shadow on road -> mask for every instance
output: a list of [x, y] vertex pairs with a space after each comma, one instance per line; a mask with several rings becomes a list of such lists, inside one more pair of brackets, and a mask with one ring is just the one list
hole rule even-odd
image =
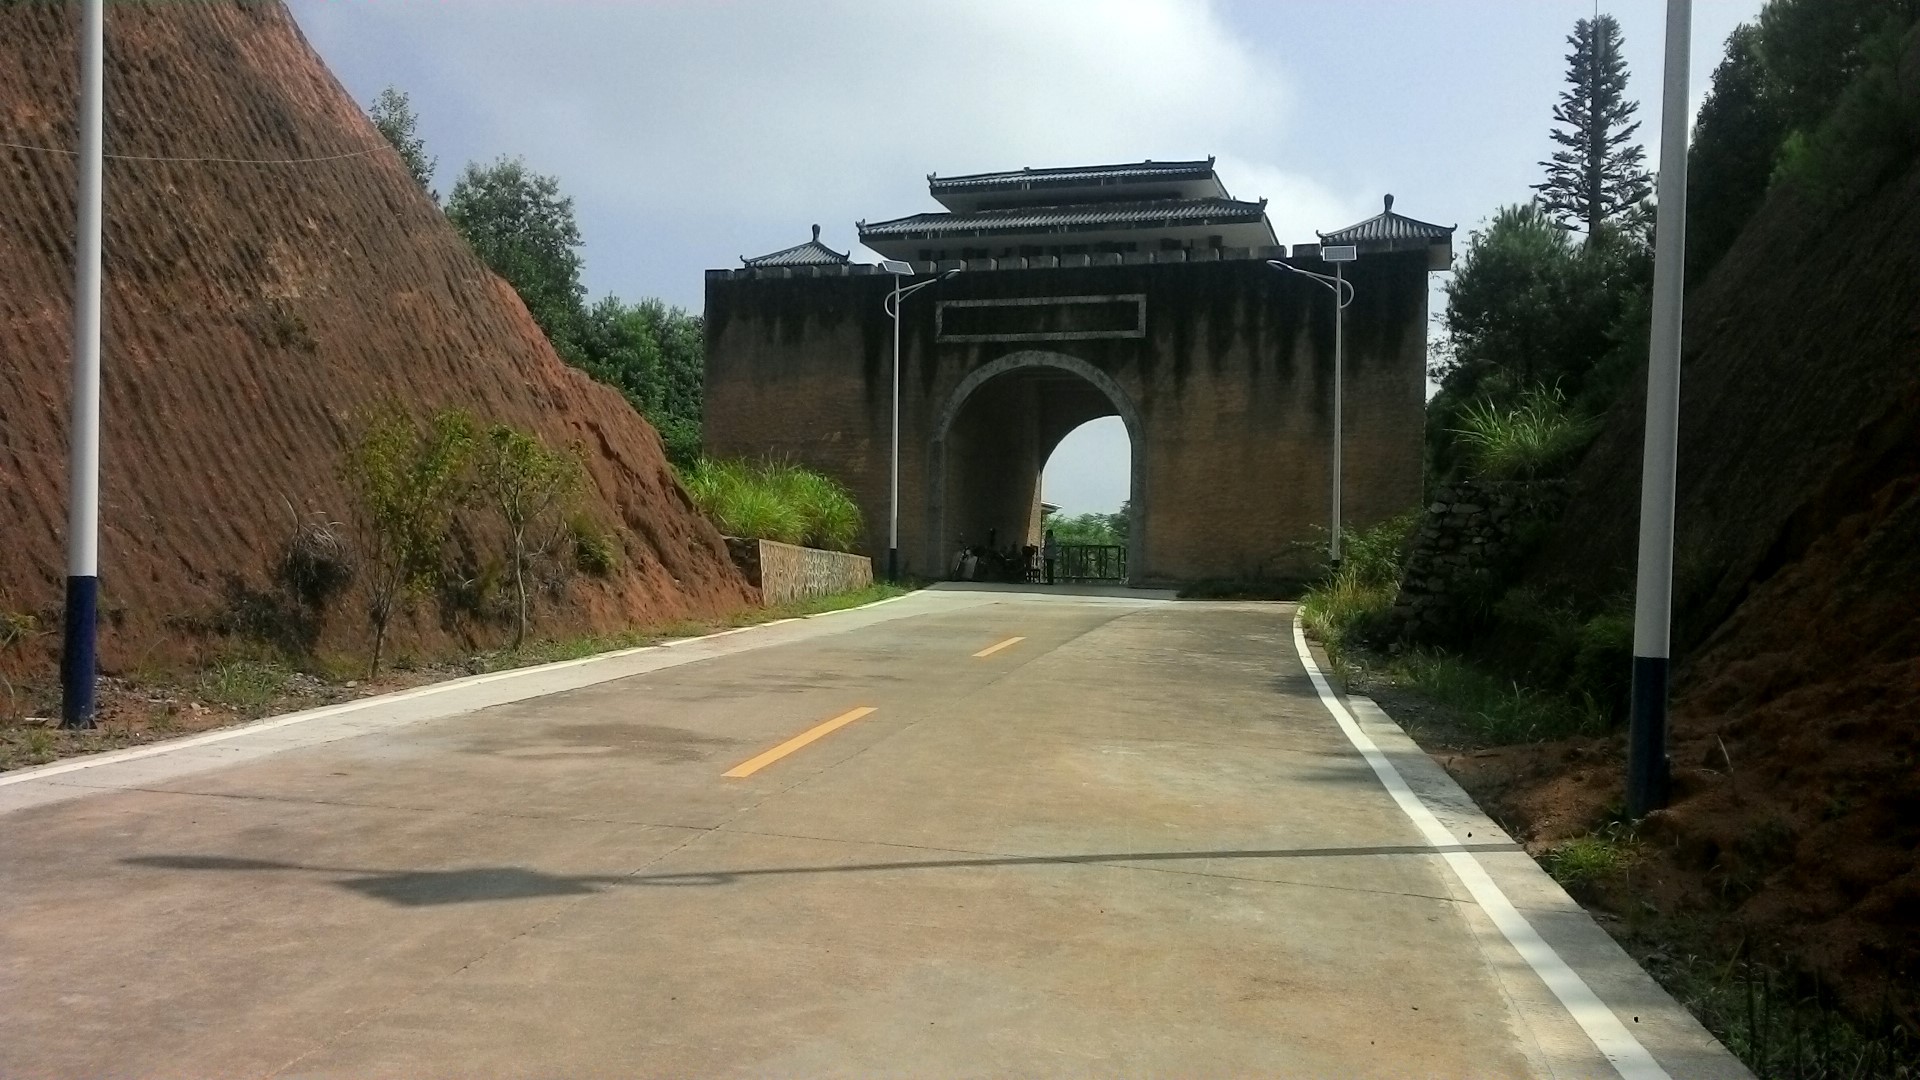
[[1461, 852], [1512, 852], [1522, 850], [1516, 843], [1469, 845], [1409, 845], [1324, 848], [1102, 853], [938, 859], [617, 875], [557, 875], [520, 867], [483, 867], [447, 870], [395, 871], [319, 866], [269, 860], [199, 855], [161, 855], [130, 857], [122, 863], [154, 869], [241, 872], [289, 872], [337, 876], [331, 884], [379, 900], [405, 907], [594, 894], [613, 886], [721, 886], [752, 878], [823, 874], [1035, 866], [1058, 866], [1192, 861], [1324, 858], [1367, 856], [1422, 856]]

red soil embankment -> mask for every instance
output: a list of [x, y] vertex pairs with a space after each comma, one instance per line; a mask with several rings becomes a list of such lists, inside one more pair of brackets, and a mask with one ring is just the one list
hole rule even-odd
[[[577, 632], [728, 612], [752, 602], [717, 533], [694, 511], [667, 468], [656, 433], [615, 391], [594, 383], [559, 360], [511, 289], [479, 262], [312, 50], [279, 3], [110, 4], [107, 13], [105, 271], [101, 550], [103, 661], [108, 669], [186, 655], [178, 625], [219, 610], [237, 585], [263, 588], [292, 528], [288, 507], [346, 520], [351, 506], [338, 470], [344, 449], [371, 408], [396, 401], [417, 413], [452, 405], [583, 449], [590, 477], [583, 506], [624, 548], [618, 571], [607, 579], [574, 578], [541, 615], [544, 632]], [[50, 149], [0, 149], [0, 609], [57, 614], [64, 575], [69, 338], [76, 159], [58, 150], [74, 147], [78, 10], [70, 5], [0, 4], [0, 141]], [[400, 647], [442, 652], [497, 637], [499, 628], [422, 616], [400, 630]], [[327, 622], [322, 644], [357, 652], [364, 636], [359, 595], [350, 593]]]

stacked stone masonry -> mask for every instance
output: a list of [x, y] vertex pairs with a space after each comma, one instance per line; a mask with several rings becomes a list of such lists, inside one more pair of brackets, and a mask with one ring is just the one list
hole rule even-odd
[[805, 547], [764, 540], [728, 537], [726, 542], [732, 558], [749, 582], [760, 590], [763, 605], [777, 605], [810, 598], [853, 592], [873, 585], [872, 564], [869, 557]]
[[1490, 590], [1507, 577], [1528, 543], [1531, 523], [1551, 521], [1565, 504], [1568, 491], [1564, 480], [1509, 481], [1469, 480], [1441, 489], [1426, 508], [1407, 557], [1401, 588], [1393, 612], [1395, 639], [1415, 643], [1444, 643], [1456, 638], [1461, 628], [1474, 622], [1476, 607], [1491, 601]]

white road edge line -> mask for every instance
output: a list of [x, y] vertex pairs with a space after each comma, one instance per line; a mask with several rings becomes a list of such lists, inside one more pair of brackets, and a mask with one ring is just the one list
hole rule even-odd
[[1362, 754], [1384, 787], [1430, 845], [1443, 849], [1440, 853], [1463, 886], [1527, 964], [1539, 976], [1618, 1074], [1627, 1080], [1671, 1080], [1663, 1068], [1571, 967], [1546, 943], [1490, 877], [1472, 853], [1458, 850], [1459, 842], [1416, 795], [1335, 694], [1315, 662], [1305, 638], [1302, 621], [1296, 611], [1293, 633], [1297, 653], [1320, 699], [1354, 747]]
[[[199, 734], [128, 749], [88, 755], [50, 764], [0, 773], [0, 787], [49, 778], [71, 772], [155, 756], [422, 697], [493, 682], [537, 675], [656, 650], [666, 649], [790, 623], [818, 616], [799, 616], [650, 645], [599, 653], [584, 657], [442, 681], [407, 690], [384, 694], [269, 718]], [[823, 614], [862, 610], [903, 599], [913, 592]]]

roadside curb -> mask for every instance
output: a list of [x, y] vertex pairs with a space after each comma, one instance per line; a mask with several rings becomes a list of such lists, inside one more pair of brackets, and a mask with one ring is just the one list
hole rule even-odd
[[[1296, 611], [1292, 631], [1296, 651], [1320, 701], [1424, 840], [1446, 861], [1469, 906], [1487, 921], [1482, 947], [1503, 953], [1489, 958], [1524, 1021], [1538, 1027], [1539, 1048], [1551, 1058], [1566, 1058], [1584, 1040], [1586, 1053], [1599, 1052], [1618, 1075], [1629, 1080], [1654, 1080], [1669, 1076], [1751, 1078], [1751, 1073], [1630, 957], [1501, 827], [1373, 701], [1362, 695], [1336, 693], [1316, 663]], [[1551, 1022], [1537, 1022], [1545, 1007], [1578, 1025], [1577, 1032]], [[1477, 852], [1468, 846], [1492, 841], [1512, 851]]]

